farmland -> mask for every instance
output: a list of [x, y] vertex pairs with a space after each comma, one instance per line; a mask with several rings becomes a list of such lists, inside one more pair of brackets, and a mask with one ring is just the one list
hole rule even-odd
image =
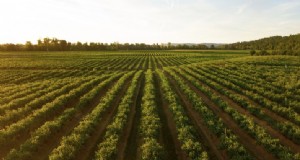
[[177, 51], [107, 51], [95, 52], [91, 51], [57, 52], [0, 52], [0, 158], [9, 160], [22, 159], [34, 160], [39, 159], [63, 160], [72, 159], [78, 160], [87, 159], [125, 159], [129, 160], [142, 159], [148, 160], [169, 159], [258, 159], [262, 160], [281, 159], [300, 159], [300, 56], [251, 56], [245, 51], [205, 51], [179, 50]]

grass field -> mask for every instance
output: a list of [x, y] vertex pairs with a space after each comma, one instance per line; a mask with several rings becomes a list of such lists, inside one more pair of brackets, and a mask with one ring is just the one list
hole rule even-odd
[[77, 160], [92, 159], [124, 159], [128, 160], [143, 159], [151, 160], [166, 159], [195, 159], [258, 159], [262, 160], [281, 159], [300, 159], [300, 58], [293, 56], [251, 56], [245, 51], [179, 51], [132, 51], [86, 52], [0, 52], [0, 158], [13, 160], [22, 159], [34, 160], [39, 159], [73, 159]]

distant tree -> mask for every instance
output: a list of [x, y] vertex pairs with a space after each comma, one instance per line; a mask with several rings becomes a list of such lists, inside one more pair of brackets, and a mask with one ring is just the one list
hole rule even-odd
[[75, 45], [75, 50], [83, 50], [82, 43], [78, 41]]
[[43, 41], [40, 39], [38, 39], [37, 44], [37, 50], [41, 50], [39, 51], [44, 50]]
[[29, 40], [24, 44], [0, 44], [0, 51], [28, 51], [32, 50], [43, 51], [67, 51], [65, 50], [79, 51], [115, 50], [158, 50], [181, 49], [237, 49], [245, 49], [250, 50], [251, 48], [250, 54], [253, 55], [299, 55], [300, 47], [300, 34], [282, 37], [280, 36], [276, 36], [253, 41], [245, 42], [241, 42], [219, 46], [215, 47], [215, 45], [208, 46], [200, 44], [196, 45], [190, 45], [184, 44], [172, 45], [171, 41], [166, 44], [149, 44], [139, 43], [131, 44], [127, 43], [123, 44], [117, 42], [108, 44], [109, 43], [97, 43], [93, 42], [87, 43], [83, 43], [79, 42], [75, 43], [68, 42], [65, 40], [60, 40], [56, 38], [47, 38], [39, 39], [36, 44], [32, 44]]
[[252, 56], [256, 54], [256, 51], [254, 50], [250, 50], [250, 55]]
[[52, 51], [59, 50], [61, 49], [59, 44], [59, 40], [56, 38], [52, 38], [51, 40], [50, 38], [49, 49], [50, 50]]
[[206, 45], [200, 44], [197, 46], [197, 49], [208, 49], [208, 47]]
[[171, 42], [168, 42], [167, 47], [169, 49], [171, 49], [172, 46]]
[[33, 50], [33, 46], [31, 42], [30, 41], [26, 41], [25, 46], [25, 50], [28, 51], [32, 51]]
[[60, 47], [59, 47], [61, 51], [66, 51], [68, 47], [68, 44], [66, 40], [59, 40], [58, 43]]
[[16, 51], [17, 50], [17, 46], [15, 44], [9, 43], [10, 44], [5, 44], [4, 46], [5, 50], [10, 51]]
[[51, 40], [48, 38], [44, 38], [43, 41], [43, 43], [45, 47], [46, 51], [49, 51], [49, 47]]

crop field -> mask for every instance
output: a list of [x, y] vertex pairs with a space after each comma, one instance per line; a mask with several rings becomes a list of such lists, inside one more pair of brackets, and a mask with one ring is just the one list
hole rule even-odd
[[229, 159], [240, 160], [249, 160], [253, 159], [266, 160], [278, 159], [287, 160], [300, 160], [300, 58], [295, 56], [250, 56], [246, 51], [194, 51], [182, 50], [180, 51], [118, 51], [96, 52], [0, 52], [0, 158], [7, 160], [17, 160], [21, 159], [32, 160], [81, 160], [90, 159], [109, 160], [113, 159], [124, 160], [133, 160], [137, 159], [150, 160], [204, 160], [208, 159], [215, 160]]

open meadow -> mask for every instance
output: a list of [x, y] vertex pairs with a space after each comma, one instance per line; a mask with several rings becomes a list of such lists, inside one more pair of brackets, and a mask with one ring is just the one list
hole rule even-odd
[[277, 55], [269, 56], [250, 56], [248, 51], [204, 50], [200, 51], [186, 50], [175, 50], [173, 51], [115, 51], [33, 52], [0, 52], [0, 158], [11, 160], [25, 159], [30, 160], [46, 159], [55, 160], [78, 160], [93, 159], [106, 160], [110, 159], [127, 160], [143, 159], [160, 160], [187, 160], [208, 159], [215, 160], [228, 159], [243, 160], [254, 159], [265, 160], [280, 159], [287, 160], [300, 159], [300, 56]]

